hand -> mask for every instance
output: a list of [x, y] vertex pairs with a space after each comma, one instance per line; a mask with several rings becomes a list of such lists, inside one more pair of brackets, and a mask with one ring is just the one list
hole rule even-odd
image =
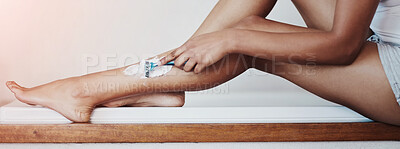
[[183, 70], [188, 71], [194, 70], [195, 73], [198, 73], [202, 71], [207, 67], [215, 63], [221, 59], [226, 55], [229, 54], [232, 49], [234, 49], [235, 42], [235, 37], [232, 30], [225, 30], [209, 33], [197, 36], [189, 40], [184, 44], [180, 47], [176, 49], [161, 60], [161, 65], [165, 64], [170, 61], [175, 60], [175, 66], [180, 68], [183, 64]]

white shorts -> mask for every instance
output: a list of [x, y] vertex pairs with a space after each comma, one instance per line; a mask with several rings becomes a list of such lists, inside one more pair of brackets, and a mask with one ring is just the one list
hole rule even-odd
[[392, 89], [397, 101], [400, 105], [400, 57], [400, 44], [384, 42], [377, 35], [373, 35], [367, 40], [377, 43], [378, 50], [380, 59], [386, 75], [388, 79]]

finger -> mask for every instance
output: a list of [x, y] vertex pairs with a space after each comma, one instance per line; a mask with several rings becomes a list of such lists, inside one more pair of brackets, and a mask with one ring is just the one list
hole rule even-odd
[[175, 51], [173, 51], [167, 55], [160, 60], [160, 65], [163, 65], [174, 59]]
[[203, 71], [206, 67], [205, 65], [201, 64], [197, 64], [194, 70], [194, 73], [199, 73]]
[[170, 53], [159, 61], [162, 63], [160, 64], [163, 65], [173, 60], [182, 54], [185, 50], [185, 46], [182, 46], [178, 48]]
[[165, 56], [161, 59], [160, 60], [160, 65], [164, 65], [173, 59], [172, 58], [170, 55], [170, 54], [175, 51], [172, 51], [172, 52]]
[[187, 72], [191, 71], [193, 69], [197, 62], [192, 58], [190, 58], [186, 63], [184, 66], [183, 70]]
[[175, 59], [174, 63], [176, 67], [180, 67], [190, 58], [187, 54], [183, 53], [185, 54], [182, 54], [178, 57]]

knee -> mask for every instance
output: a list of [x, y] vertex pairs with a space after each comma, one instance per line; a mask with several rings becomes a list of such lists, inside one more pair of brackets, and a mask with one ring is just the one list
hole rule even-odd
[[234, 25], [233, 28], [242, 29], [247, 29], [251, 28], [256, 24], [262, 22], [260, 21], [265, 21], [266, 19], [256, 15], [251, 15], [253, 16], [249, 16], [244, 18]]

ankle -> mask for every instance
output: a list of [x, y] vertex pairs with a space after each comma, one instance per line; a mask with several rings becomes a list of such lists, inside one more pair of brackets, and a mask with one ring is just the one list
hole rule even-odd
[[70, 84], [72, 88], [71, 95], [74, 98], [88, 98], [92, 96], [89, 91], [88, 83], [84, 81], [80, 78], [69, 78], [72, 79], [68, 81], [68, 84]]

